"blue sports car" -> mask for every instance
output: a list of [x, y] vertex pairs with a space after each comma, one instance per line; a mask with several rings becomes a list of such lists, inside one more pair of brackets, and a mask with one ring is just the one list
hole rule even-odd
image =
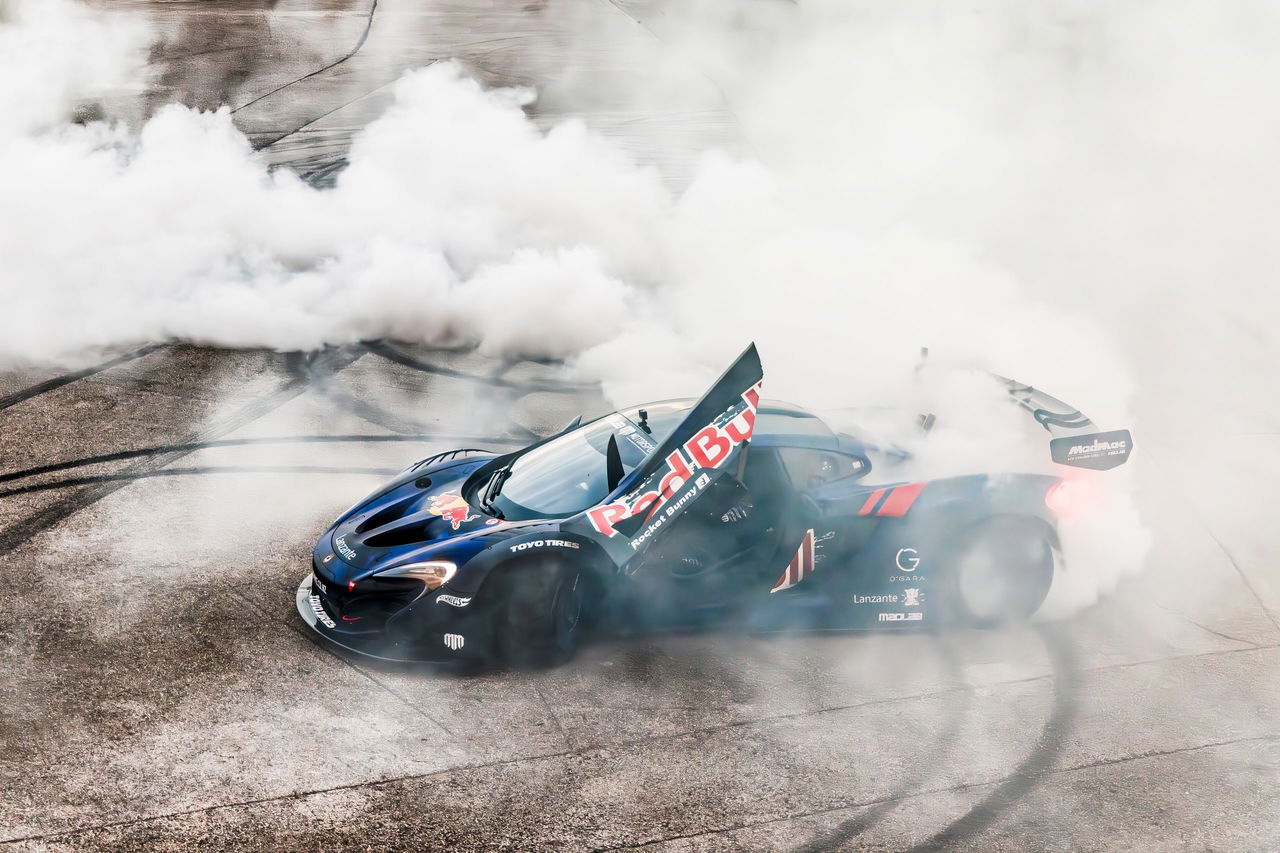
[[[1070, 480], [1050, 474], [1006, 473], [959, 476], [920, 482], [894, 479], [902, 453], [838, 431], [801, 408], [761, 398], [763, 372], [753, 344], [699, 400], [670, 400], [608, 414], [507, 454], [463, 448], [422, 459], [340, 517], [320, 538], [295, 600], [301, 617], [325, 640], [359, 653], [394, 660], [479, 660], [543, 666], [568, 659], [592, 627], [656, 629], [737, 621], [760, 627], [916, 627], [940, 624], [990, 625], [1025, 618], [1040, 607], [1060, 562], [1057, 519], [1070, 501]], [[1099, 433], [1085, 416], [1034, 388], [1004, 380], [1011, 397], [1050, 432], [1053, 462], [1102, 471], [1125, 462], [1133, 446], [1128, 430]]]

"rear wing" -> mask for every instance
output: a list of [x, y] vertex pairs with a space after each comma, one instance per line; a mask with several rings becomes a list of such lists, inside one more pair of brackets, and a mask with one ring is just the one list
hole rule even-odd
[[1030, 413], [1053, 437], [1050, 443], [1051, 458], [1055, 463], [1094, 470], [1110, 470], [1126, 462], [1132, 450], [1133, 444], [1131, 433], [1126, 429], [1098, 432], [1095, 424], [1083, 413], [1041, 390], [1001, 376], [995, 375], [1018, 405]]

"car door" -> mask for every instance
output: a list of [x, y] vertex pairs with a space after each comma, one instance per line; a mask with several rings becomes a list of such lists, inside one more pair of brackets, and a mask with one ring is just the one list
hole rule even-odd
[[[566, 521], [563, 527], [598, 543], [622, 575], [633, 570], [679, 526], [676, 522], [690, 512], [705, 514], [741, 485], [735, 482], [742, 453], [753, 434], [763, 377], [757, 350], [752, 343], [696, 403], [665, 440], [646, 456], [601, 503]], [[713, 533], [708, 545], [711, 552], [730, 545]]]
[[854, 497], [868, 489], [859, 482], [871, 468], [867, 457], [830, 449], [792, 446], [776, 448], [777, 458], [793, 489], [794, 497], [780, 518], [779, 551], [775, 558], [780, 575], [771, 591], [778, 592], [794, 589], [803, 592], [842, 590], [849, 582], [849, 559], [874, 531], [876, 521], [849, 514], [847, 508]]

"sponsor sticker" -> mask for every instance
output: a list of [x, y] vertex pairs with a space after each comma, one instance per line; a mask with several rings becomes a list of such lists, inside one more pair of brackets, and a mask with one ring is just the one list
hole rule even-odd
[[877, 604], [898, 603], [900, 597], [895, 594], [877, 594], [869, 595], [853, 594], [853, 604]]
[[1052, 459], [1056, 463], [1097, 470], [1108, 470], [1124, 463], [1127, 459], [1132, 448], [1132, 438], [1129, 430], [1113, 430], [1113, 431], [1055, 439], [1050, 442]]
[[318, 620], [331, 629], [336, 627], [336, 623], [332, 619], [326, 612], [318, 595], [313, 595], [309, 597], [310, 605]]
[[792, 588], [801, 582], [816, 569], [814, 532], [811, 527], [806, 532], [795, 554], [769, 593], [772, 593]]
[[1073, 445], [1069, 447], [1067, 456], [1080, 458], [1098, 455], [1115, 455], [1121, 453], [1127, 449], [1127, 441], [1122, 440], [1111, 442], [1106, 442], [1096, 439], [1088, 444]]
[[319, 577], [313, 575], [313, 584], [317, 587], [323, 592], [328, 593], [327, 586], [323, 583]]
[[357, 556], [356, 551], [346, 544], [344, 535], [334, 539], [334, 544], [337, 551], [347, 560], [354, 560]]
[[450, 523], [452, 530], [457, 531], [463, 523], [474, 520], [480, 517], [471, 513], [469, 504], [457, 493], [447, 492], [429, 497], [428, 513], [439, 516]]
[[665, 513], [657, 516], [656, 520], [629, 542], [634, 550], [639, 550], [642, 544], [654, 534], [667, 520], [671, 518], [697, 495], [704, 482], [695, 482], [680, 498], [666, 506]]
[[903, 590], [903, 598], [902, 605], [905, 607], [917, 607], [921, 606], [921, 600], [922, 596], [921, 591], [917, 588], [908, 588]]
[[443, 637], [444, 645], [452, 651], [456, 651], [465, 645], [465, 639], [463, 635], [452, 633], [446, 633]]
[[883, 622], [912, 621], [923, 621], [923, 612], [916, 611], [908, 613], [889, 613], [883, 612], [878, 614], [878, 621]]
[[909, 573], [917, 571], [921, 562], [918, 553], [917, 549], [908, 547], [900, 548], [895, 557], [895, 563], [899, 571]]
[[823, 552], [826, 543], [834, 539], [837, 533], [833, 530], [828, 532], [814, 538], [815, 552], [814, 560], [815, 566], [825, 560], [826, 556]]
[[436, 600], [437, 604], [447, 604], [456, 607], [466, 607], [471, 601], [471, 597], [461, 597], [447, 594], [438, 596]]
[[640, 434], [633, 430], [629, 433], [625, 433], [626, 438], [646, 455], [651, 452], [656, 448], [655, 444]]
[[510, 546], [509, 551], [514, 552], [519, 552], [532, 549], [547, 547], [557, 547], [578, 550], [580, 549], [580, 544], [569, 540], [557, 539], [545, 539], [520, 543]]

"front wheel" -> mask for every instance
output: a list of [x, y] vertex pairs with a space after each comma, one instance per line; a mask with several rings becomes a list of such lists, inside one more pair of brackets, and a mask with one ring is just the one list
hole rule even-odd
[[568, 661], [576, 653], [583, 631], [583, 612], [585, 581], [581, 571], [571, 565], [554, 561], [537, 561], [511, 571], [506, 581], [506, 592], [502, 623], [497, 628], [504, 662], [518, 666], [552, 666]]
[[1057, 560], [1057, 550], [1052, 530], [1039, 519], [1009, 515], [989, 518], [963, 531], [950, 560], [944, 580], [950, 621], [978, 627], [990, 627], [1026, 620], [1039, 608], [1051, 586]]

